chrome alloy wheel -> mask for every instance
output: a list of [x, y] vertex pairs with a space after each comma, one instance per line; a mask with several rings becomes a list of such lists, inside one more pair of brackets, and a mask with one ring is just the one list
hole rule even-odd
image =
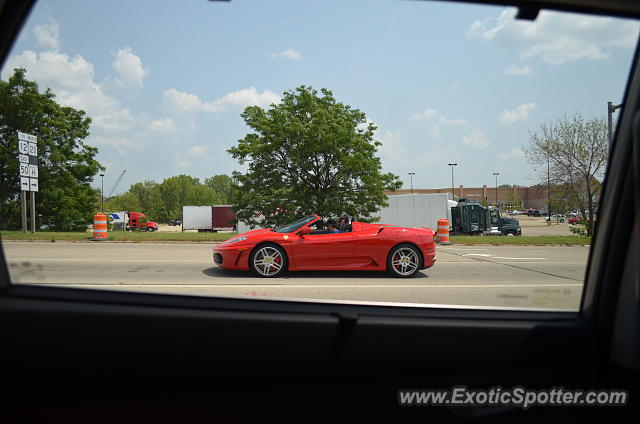
[[415, 250], [408, 247], [404, 247], [395, 251], [392, 257], [392, 265], [396, 273], [400, 275], [406, 276], [411, 275], [417, 271], [419, 264], [419, 259], [418, 255]]
[[276, 248], [269, 246], [265, 246], [258, 250], [253, 257], [253, 265], [255, 270], [261, 275], [268, 277], [277, 274], [281, 269], [283, 265], [283, 257], [281, 252]]

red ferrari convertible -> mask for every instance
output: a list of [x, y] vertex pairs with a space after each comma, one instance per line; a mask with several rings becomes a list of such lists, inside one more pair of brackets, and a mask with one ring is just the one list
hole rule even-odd
[[369, 270], [386, 271], [397, 277], [412, 277], [420, 270], [431, 267], [436, 260], [435, 251], [434, 232], [427, 228], [409, 228], [380, 224], [371, 224], [355, 221], [341, 224], [341, 233], [329, 233], [323, 229], [323, 222], [320, 216], [311, 215], [287, 225], [273, 229], [259, 229], [244, 233], [216, 246], [213, 250], [213, 259], [216, 264], [224, 269], [237, 270], [251, 270], [259, 277], [277, 277], [287, 270], [295, 271], [308, 270]]

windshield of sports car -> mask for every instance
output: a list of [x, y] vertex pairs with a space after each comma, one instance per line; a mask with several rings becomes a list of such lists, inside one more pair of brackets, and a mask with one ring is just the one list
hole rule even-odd
[[317, 216], [313, 215], [314, 216], [309, 216], [293, 222], [293, 223], [288, 224], [277, 228], [273, 231], [280, 233], [292, 233], [298, 230], [309, 223], [318, 218]]
[[640, 26], [637, 20], [543, 10], [533, 20], [519, 19], [517, 8], [441, 1], [381, 0], [242, 0], [220, 1], [196, 0], [37, 0], [0, 71], [0, 233], [13, 284], [185, 295], [397, 304], [572, 310], [579, 310], [591, 244], [598, 229], [600, 196], [619, 119], [625, 112], [625, 88], [637, 46]]

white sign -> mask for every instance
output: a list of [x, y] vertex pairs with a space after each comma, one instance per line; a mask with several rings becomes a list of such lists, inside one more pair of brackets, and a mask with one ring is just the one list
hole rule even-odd
[[19, 140], [23, 140], [29, 142], [35, 143], [37, 141], [37, 137], [33, 135], [20, 132], [19, 130], [18, 133], [18, 138]]
[[18, 144], [19, 149], [19, 153], [25, 155], [29, 153], [29, 143], [25, 140], [19, 140], [19, 146]]
[[20, 163], [20, 176], [23, 177], [29, 177], [30, 175], [30, 165], [28, 164]]
[[19, 162], [20, 182], [21, 190], [38, 192], [38, 172], [37, 157], [38, 153], [37, 142], [37, 137], [33, 135], [20, 132], [18, 132], [18, 153]]

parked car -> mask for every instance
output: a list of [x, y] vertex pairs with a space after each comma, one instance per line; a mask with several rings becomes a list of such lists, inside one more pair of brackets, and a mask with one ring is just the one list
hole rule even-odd
[[181, 224], [181, 220], [179, 219], [172, 219], [174, 220], [170, 220], [168, 223], [169, 226], [180, 226]]

